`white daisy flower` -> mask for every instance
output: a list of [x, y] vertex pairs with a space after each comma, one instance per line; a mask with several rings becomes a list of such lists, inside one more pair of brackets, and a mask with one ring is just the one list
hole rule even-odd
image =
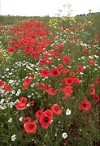
[[71, 110], [69, 109], [66, 110], [66, 115], [71, 115]]
[[68, 136], [69, 135], [65, 132], [63, 133], [62, 134], [63, 139], [66, 139]]
[[19, 121], [22, 121], [23, 119], [23, 117], [21, 117], [20, 116]]
[[8, 121], [10, 124], [12, 122], [12, 118], [11, 117]]
[[16, 135], [14, 133], [11, 137], [11, 141], [15, 141], [16, 139]]

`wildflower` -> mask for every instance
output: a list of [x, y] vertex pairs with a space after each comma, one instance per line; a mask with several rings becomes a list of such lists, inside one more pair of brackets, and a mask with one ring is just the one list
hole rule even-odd
[[28, 133], [36, 133], [37, 129], [37, 126], [35, 121], [33, 122], [27, 122], [24, 124], [24, 128], [26, 132], [26, 133], [30, 134]]
[[89, 91], [91, 95], [95, 95], [95, 91], [96, 92], [94, 87], [91, 87]]
[[14, 133], [11, 137], [11, 141], [15, 141], [16, 139], [16, 135]]
[[78, 72], [83, 72], [84, 69], [83, 66], [78, 66], [77, 69]]
[[23, 119], [23, 117], [21, 117], [20, 116], [19, 121], [22, 121]]
[[40, 109], [42, 110], [38, 110], [35, 114], [35, 116], [39, 121], [41, 114], [42, 116], [43, 110], [44, 109]]
[[90, 60], [89, 61], [89, 65], [91, 65], [91, 66], [95, 65], [95, 61], [92, 59]]
[[76, 73], [75, 75], [75, 72], [71, 72], [70, 75], [71, 77], [75, 77]]
[[66, 110], [66, 115], [71, 115], [71, 110], [69, 109]]
[[52, 88], [54, 87], [50, 87], [44, 91], [51, 95], [56, 95], [56, 89]]
[[70, 85], [66, 86], [63, 88], [63, 91], [65, 95], [69, 96], [73, 93], [72, 86], [68, 86]]
[[19, 101], [15, 103], [17, 104], [15, 105], [16, 109], [21, 110], [25, 109], [27, 105], [26, 106], [27, 98], [25, 97], [21, 97]]
[[45, 84], [43, 83], [38, 83], [37, 86], [38, 88], [44, 90], [45, 88]]
[[93, 95], [93, 99], [95, 103], [96, 101], [96, 103], [100, 101], [100, 96], [96, 95]]
[[95, 81], [96, 84], [100, 84], [100, 78], [96, 78]]
[[6, 103], [0, 103], [0, 109], [5, 110], [6, 108]]
[[46, 69], [43, 69], [39, 71], [41, 76], [44, 77], [49, 77], [50, 76], [50, 72], [48, 68], [44, 68]]
[[25, 78], [23, 82], [23, 85], [22, 89], [24, 90], [31, 84], [33, 77], [29, 77]]
[[1, 79], [0, 81], [0, 87], [5, 85], [4, 84], [4, 83]]
[[17, 94], [16, 92], [16, 96], [19, 96], [21, 93], [21, 89], [18, 89]]
[[63, 64], [58, 64], [58, 68], [61, 68], [59, 69], [63, 68]]
[[10, 93], [15, 94], [15, 90], [11, 90], [13, 91]]
[[9, 46], [7, 50], [9, 51], [7, 52], [15, 52], [15, 48], [10, 46]]
[[44, 60], [40, 60], [39, 63], [40, 66], [44, 66], [46, 63], [46, 61]]
[[51, 74], [53, 77], [57, 77], [58, 76], [61, 74], [59, 69], [57, 68], [52, 68], [51, 70]]
[[29, 117], [25, 117], [23, 121], [23, 123], [30, 122], [31, 122], [31, 118]]
[[88, 49], [84, 49], [82, 52], [85, 54], [89, 54], [90, 53]]
[[57, 133], [55, 133], [55, 137], [57, 137]]
[[66, 100], [68, 96], [63, 96], [62, 99], [64, 102]]
[[99, 56], [95, 55], [93, 56], [98, 59], [99, 59]]
[[9, 80], [10, 85], [11, 84], [14, 83], [14, 80]]
[[42, 128], [47, 129], [51, 123], [53, 119], [53, 114], [52, 110], [48, 109], [49, 110], [44, 111], [40, 117], [39, 121], [41, 125], [41, 127], [44, 127]]
[[54, 104], [51, 108], [53, 112], [54, 113], [58, 115], [60, 115], [62, 112], [62, 110], [58, 104]]
[[12, 122], [12, 118], [11, 117], [8, 121], [10, 124]]
[[86, 111], [90, 109], [91, 109], [91, 104], [88, 100], [84, 100], [83, 102], [79, 104], [79, 109], [81, 110], [85, 110]]
[[81, 82], [79, 78], [74, 78], [74, 83], [76, 84], [80, 84], [80, 82]]
[[1, 99], [0, 104], [3, 104], [5, 100], [3, 99]]
[[62, 134], [63, 139], [66, 139], [68, 136], [69, 135], [65, 132], [63, 133]]
[[80, 75], [83, 75], [85, 73], [81, 72], [80, 71]]
[[30, 106], [34, 106], [35, 102], [34, 104], [34, 101], [30, 101], [28, 105]]
[[59, 50], [63, 48], [64, 46], [64, 44], [60, 43], [62, 44], [57, 45], [55, 48], [55, 50]]
[[70, 77], [66, 77], [68, 78], [63, 79], [63, 83], [66, 85], [72, 85], [74, 83], [74, 79]]
[[61, 74], [65, 74], [69, 73], [70, 69], [69, 71], [69, 68], [65, 68], [61, 70], [60, 69]]
[[11, 109], [14, 105], [14, 104], [15, 103], [11, 102], [8, 104]]
[[4, 90], [7, 91], [11, 91], [11, 87], [6, 83], [4, 85]]
[[63, 56], [63, 63], [65, 63], [69, 65], [71, 64], [72, 60], [72, 59], [66, 56]]
[[4, 69], [7, 71], [9, 71], [9, 68]]

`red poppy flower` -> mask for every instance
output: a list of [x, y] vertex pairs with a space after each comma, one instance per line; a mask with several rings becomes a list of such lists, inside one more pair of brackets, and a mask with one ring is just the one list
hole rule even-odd
[[51, 52], [50, 52], [52, 57], [61, 57], [63, 55], [58, 52], [53, 51]]
[[63, 64], [58, 64], [58, 68], [61, 68], [59, 69], [63, 68]]
[[59, 69], [57, 68], [52, 68], [51, 70], [51, 74], [53, 77], [57, 77], [58, 76], [61, 74]]
[[34, 106], [34, 101], [30, 101], [29, 104], [29, 106]]
[[72, 85], [74, 82], [74, 78], [68, 77], [64, 79], [63, 78], [63, 83], [66, 85]]
[[47, 62], [48, 65], [51, 65], [52, 64], [52, 60], [48, 59]]
[[38, 83], [37, 86], [39, 89], [45, 89], [45, 87], [44, 83]]
[[33, 78], [32, 77], [28, 77], [26, 78], [25, 78], [23, 82], [23, 86], [22, 89], [25, 90], [31, 83]]
[[77, 69], [78, 72], [83, 72], [84, 69], [83, 66], [78, 66]]
[[34, 79], [34, 74], [32, 73], [30, 73], [29, 76], [31, 79]]
[[53, 87], [50, 87], [44, 91], [51, 95], [56, 95], [56, 89], [52, 88]]
[[17, 102], [15, 106], [17, 110], [22, 110], [26, 108], [27, 107], [26, 102], [27, 102], [27, 98], [25, 97], [21, 97], [19, 101]]
[[63, 96], [62, 99], [64, 102], [66, 100], [68, 96]]
[[44, 77], [49, 77], [50, 76], [50, 72], [48, 68], [44, 68], [46, 69], [42, 69], [39, 71], [41, 76]]
[[94, 64], [95, 66], [95, 61], [91, 59], [90, 61], [89, 59], [89, 65], [93, 66]]
[[89, 54], [90, 53], [88, 49], [84, 49], [83, 52], [85, 54]]
[[74, 78], [74, 83], [76, 84], [80, 84], [80, 79], [78, 78]]
[[5, 82], [1, 80], [0, 81], [0, 86], [4, 86]]
[[96, 78], [95, 81], [96, 84], [100, 84], [100, 78]]
[[84, 100], [80, 105], [79, 103], [79, 109], [81, 110], [85, 110], [86, 111], [90, 109], [91, 109], [91, 104], [88, 100]]
[[72, 59], [66, 56], [63, 56], [63, 62], [69, 65], [72, 63]]
[[59, 50], [63, 48], [64, 46], [64, 44], [58, 44], [55, 48], [55, 50]]
[[93, 95], [93, 98], [94, 102], [99, 102], [100, 100], [100, 96], [96, 95]]
[[75, 77], [76, 73], [75, 75], [75, 72], [71, 72], [70, 75], [71, 77]]
[[72, 92], [73, 94], [72, 86], [67, 86], [63, 88], [63, 93], [68, 96], [71, 96]]
[[25, 117], [23, 121], [24, 123], [29, 122], [31, 122], [31, 118], [29, 117]]
[[[15, 40], [15, 34], [18, 39], [19, 40], [13, 43], [12, 40], [9, 44], [9, 46], [13, 46], [14, 48], [14, 50], [22, 49], [23, 47], [23, 53], [27, 53], [28, 54], [36, 59], [39, 59], [39, 55], [45, 52], [46, 50], [46, 49], [44, 50], [47, 46], [51, 44], [51, 41], [47, 39], [50, 32], [46, 29], [48, 28], [40, 22], [39, 21], [37, 22], [36, 21], [32, 22], [22, 23], [16, 27], [17, 26], [13, 27], [13, 28], [11, 32], [12, 36], [11, 39], [14, 40]], [[13, 48], [9, 48], [7, 49], [12, 51], [10, 52], [13, 52]]]
[[24, 125], [25, 132], [29, 134], [32, 133], [36, 133], [37, 129], [37, 126], [35, 121], [33, 122], [26, 122]]
[[51, 108], [53, 112], [54, 113], [58, 115], [60, 115], [62, 112], [62, 110], [58, 104], [54, 104]]
[[43, 110], [44, 109], [40, 109], [42, 110], [38, 110], [35, 114], [35, 116], [39, 121], [41, 114], [42, 116]]
[[46, 63], [47, 62], [43, 59], [44, 60], [40, 60], [39, 63], [40, 66], [44, 66]]
[[89, 91], [91, 95], [95, 95], [95, 88], [93, 87], [91, 87]]
[[49, 109], [49, 110], [44, 111], [40, 117], [39, 121], [41, 125], [41, 127], [44, 127], [42, 128], [47, 129], [51, 123], [53, 119], [53, 114], [52, 110]]
[[20, 103], [21, 102], [25, 104], [26, 104], [27, 100], [27, 98], [25, 97], [21, 97], [20, 99]]
[[7, 48], [8, 52], [15, 52], [17, 50], [13, 47], [10, 46]]
[[52, 119], [53, 119], [53, 113], [51, 109], [47, 109], [47, 110], [43, 112]]
[[44, 90], [49, 88], [49, 85], [47, 84], [42, 83], [38, 83], [37, 86], [39, 89]]
[[70, 69], [69, 71], [69, 68], [65, 68], [61, 70], [60, 69], [61, 74], [65, 74], [69, 73]]
[[11, 91], [11, 87], [6, 83], [5, 85], [4, 83], [4, 90], [7, 91]]

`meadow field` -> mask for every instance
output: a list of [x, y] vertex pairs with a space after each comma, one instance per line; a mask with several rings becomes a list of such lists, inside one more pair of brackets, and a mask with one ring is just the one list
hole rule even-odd
[[28, 17], [0, 16], [0, 146], [100, 146], [100, 122], [99, 118], [100, 110], [100, 63], [99, 59], [100, 53], [100, 13], [95, 14], [89, 14], [84, 16], [70, 17]]

